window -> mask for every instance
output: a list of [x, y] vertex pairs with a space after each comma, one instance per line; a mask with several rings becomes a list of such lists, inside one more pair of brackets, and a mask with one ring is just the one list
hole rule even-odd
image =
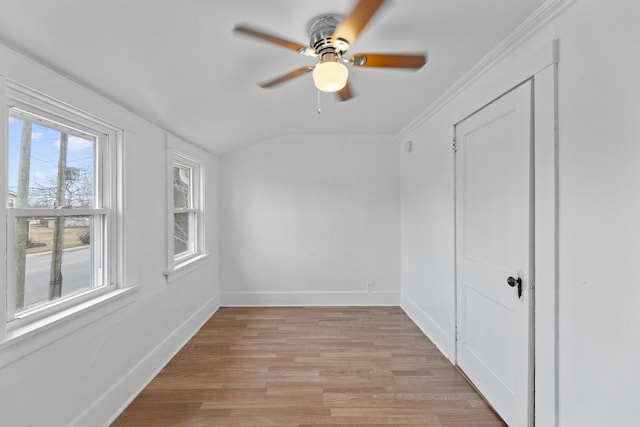
[[177, 269], [200, 257], [204, 253], [202, 214], [202, 165], [196, 160], [178, 152], [170, 150], [169, 179], [169, 203], [170, 217], [169, 234], [170, 238], [169, 247], [169, 271]]
[[9, 115], [6, 163], [7, 195], [6, 222], [7, 242], [6, 251], [7, 299], [6, 316], [8, 324], [28, 322], [87, 301], [115, 289], [116, 285], [115, 231], [116, 177], [116, 143], [120, 137], [118, 131], [99, 121], [68, 106], [27, 90], [8, 89]]

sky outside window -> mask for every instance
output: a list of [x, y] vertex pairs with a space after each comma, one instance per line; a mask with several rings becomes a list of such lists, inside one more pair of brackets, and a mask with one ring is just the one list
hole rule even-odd
[[[33, 123], [31, 139], [31, 158], [29, 182], [29, 207], [54, 207], [60, 151], [61, 131], [41, 124]], [[69, 134], [68, 139], [67, 164], [67, 204], [76, 207], [91, 207], [93, 203], [94, 140]], [[16, 117], [9, 117], [8, 186], [9, 191], [17, 192], [20, 147], [23, 119]]]

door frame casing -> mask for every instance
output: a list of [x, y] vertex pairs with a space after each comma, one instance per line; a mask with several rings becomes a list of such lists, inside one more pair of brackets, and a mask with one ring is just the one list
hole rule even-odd
[[[534, 149], [532, 153], [533, 171], [532, 196], [535, 201], [533, 208], [532, 257], [536, 263], [530, 267], [535, 275], [535, 314], [532, 320], [533, 351], [534, 375], [533, 381], [534, 399], [532, 415], [535, 424], [558, 427], [558, 194], [558, 144], [557, 81], [559, 57], [559, 40], [553, 40], [532, 55], [512, 65], [492, 84], [486, 86], [483, 95], [476, 98], [481, 101], [473, 105], [453, 123], [459, 123], [489, 103], [518, 86], [523, 82], [532, 79], [536, 82], [533, 86], [533, 117]], [[452, 362], [457, 363], [457, 277], [454, 276], [452, 323], [453, 332], [450, 337], [450, 347], [452, 351]], [[455, 125], [450, 125], [450, 135], [455, 147]], [[456, 270], [456, 249], [454, 232], [454, 274]], [[454, 159], [454, 190], [456, 172]], [[456, 211], [454, 202], [454, 224]]]

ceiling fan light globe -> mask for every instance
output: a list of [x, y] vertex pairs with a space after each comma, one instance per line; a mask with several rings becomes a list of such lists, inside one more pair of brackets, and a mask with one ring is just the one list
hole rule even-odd
[[326, 92], [335, 92], [339, 91], [345, 87], [347, 82], [349, 73], [347, 67], [343, 64], [339, 62], [330, 61], [328, 62], [319, 63], [313, 70], [313, 78], [315, 86], [321, 91]]

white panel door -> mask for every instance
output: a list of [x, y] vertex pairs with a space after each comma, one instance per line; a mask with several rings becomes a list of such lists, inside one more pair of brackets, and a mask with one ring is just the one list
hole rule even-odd
[[457, 364], [507, 423], [511, 426], [528, 426], [532, 417], [533, 356], [532, 339], [532, 294], [529, 289], [532, 284], [532, 196], [532, 83], [528, 82], [511, 91], [456, 125], [456, 232]]

